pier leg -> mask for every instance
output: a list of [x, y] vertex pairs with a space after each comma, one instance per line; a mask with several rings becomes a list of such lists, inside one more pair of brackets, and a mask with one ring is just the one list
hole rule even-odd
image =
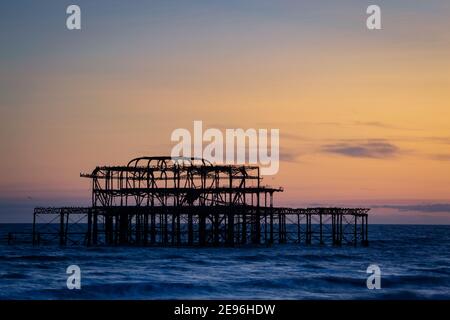
[[255, 244], [260, 244], [261, 234], [260, 218], [260, 214], [259, 203], [255, 213], [253, 215], [253, 219], [252, 223], [253, 227], [252, 238], [252, 243]]
[[64, 210], [61, 209], [60, 212], [60, 230], [59, 234], [60, 238], [60, 244], [61, 246], [65, 245], [65, 231], [64, 214]]
[[164, 244], [164, 220], [163, 215], [164, 215], [161, 211], [159, 214], [159, 229], [160, 233], [159, 240], [159, 244]]
[[114, 245], [118, 245], [120, 241], [120, 215], [117, 213], [115, 213], [114, 218]]
[[280, 212], [278, 215], [278, 241], [279, 243], [283, 243], [282, 228], [282, 215]]
[[86, 241], [86, 245], [89, 246], [91, 245], [92, 233], [92, 210], [89, 209], [87, 217], [87, 228]]
[[177, 237], [176, 219], [176, 214], [172, 214], [172, 218], [171, 233], [171, 244], [174, 245]]
[[33, 219], [32, 236], [32, 244], [35, 245], [36, 243], [36, 212], [34, 212], [33, 215]]
[[[135, 215], [135, 244], [141, 244], [142, 237], [141, 236], [142, 223], [141, 214], [137, 212]], [[132, 230], [130, 227], [130, 238], [132, 238]], [[132, 224], [132, 221], [130, 221], [131, 223], [129, 224]], [[133, 218], [131, 217], [130, 217], [131, 219]]]
[[362, 220], [364, 225], [364, 219], [365, 221], [365, 229], [364, 227], [365, 232], [365, 236], [363, 245], [366, 246], [368, 246], [369, 243], [368, 238], [368, 216], [366, 213], [365, 217], [364, 215]]
[[109, 214], [107, 215], [105, 215], [105, 240], [106, 244], [111, 245], [113, 242], [113, 217]]
[[121, 213], [120, 216], [119, 221], [120, 219], [119, 225], [120, 223], [119, 234], [119, 244], [127, 244], [128, 242], [128, 231], [129, 223], [128, 218], [129, 218], [127, 213]]
[[268, 236], [267, 224], [268, 220], [267, 222], [267, 206], [265, 206], [264, 215], [264, 244], [267, 244], [268, 243], [268, 239], [267, 234]]
[[98, 215], [97, 211], [94, 211], [93, 218], [93, 226], [92, 237], [92, 241], [93, 245], [97, 245], [98, 241]]
[[220, 228], [219, 230], [220, 224], [219, 215], [216, 213], [213, 218], [213, 241], [215, 246], [218, 246], [219, 244]]
[[164, 217], [164, 224], [163, 222], [164, 228], [163, 228], [164, 230], [164, 244], [167, 245], [168, 243], [168, 216], [167, 212], [165, 212], [163, 213]]
[[181, 245], [181, 221], [180, 223], [181, 216], [179, 212], [178, 212], [176, 216], [176, 223], [177, 241], [177, 245]]
[[193, 223], [193, 218], [192, 213], [188, 213], [188, 245], [193, 245], [194, 241]]
[[332, 244], [335, 245], [337, 244], [336, 237], [336, 214], [332, 213], [331, 217], [332, 221]]
[[147, 245], [148, 243], [149, 224], [149, 221], [148, 216], [149, 216], [148, 212], [146, 212], [142, 215], [144, 215], [144, 224], [143, 239], [144, 245]]
[[246, 244], [247, 240], [247, 227], [246, 214], [245, 211], [242, 215], [242, 239], [241, 243], [244, 244]]
[[201, 245], [205, 245], [206, 243], [206, 217], [204, 213], [200, 213], [199, 216], [199, 244]]
[[273, 244], [274, 240], [274, 227], [273, 223], [274, 218], [272, 210], [271, 209], [270, 218], [270, 224], [269, 235], [270, 233], [269, 238], [269, 243], [272, 244]]
[[311, 215], [312, 214], [308, 213], [306, 215], [306, 244], [309, 245], [311, 244]]
[[320, 244], [322, 245], [324, 244], [323, 237], [323, 226], [322, 213], [319, 214], [320, 223], [319, 221], [320, 225]]
[[227, 233], [227, 244], [231, 246], [235, 245], [234, 244], [234, 215], [231, 208], [231, 210], [228, 214]]
[[150, 240], [151, 244], [155, 244], [156, 240], [156, 213], [152, 211], [151, 216], [150, 234]]

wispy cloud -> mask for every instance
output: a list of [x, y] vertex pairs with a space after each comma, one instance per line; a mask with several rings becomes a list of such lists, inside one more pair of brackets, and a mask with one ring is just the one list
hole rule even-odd
[[414, 131], [420, 131], [423, 129], [415, 128], [411, 128], [389, 124], [384, 122], [376, 121], [355, 121], [351, 123], [351, 125], [358, 126], [374, 127], [378, 128], [387, 129], [397, 130]]
[[433, 154], [435, 155], [431, 155], [431, 159], [439, 161], [450, 161], [450, 154]]
[[280, 139], [282, 140], [286, 139], [287, 140], [292, 140], [297, 141], [302, 140], [306, 140], [305, 138], [296, 134], [289, 133], [285, 132], [282, 130], [280, 130]]
[[396, 127], [382, 122], [376, 121], [354, 121], [353, 124], [359, 126], [367, 126], [383, 128], [398, 128]]
[[435, 204], [425, 204], [403, 205], [375, 205], [370, 207], [374, 208], [378, 208], [395, 209], [401, 211], [412, 211], [428, 213], [434, 213], [441, 212], [450, 213], [450, 203], [437, 203]]
[[423, 140], [439, 143], [446, 144], [450, 144], [450, 137], [438, 137], [433, 136], [429, 137], [424, 137]]
[[417, 129], [412, 129], [398, 126], [389, 124], [384, 122], [376, 121], [354, 121], [349, 125], [357, 126], [374, 127], [383, 129], [402, 130], [419, 130]]
[[280, 156], [280, 161], [289, 162], [297, 162], [300, 155], [300, 152], [294, 150], [283, 148], [281, 148], [279, 156]]
[[369, 140], [365, 142], [343, 142], [332, 144], [327, 144], [322, 146], [321, 149], [322, 152], [337, 154], [350, 157], [365, 158], [388, 158], [392, 157], [396, 155], [400, 152], [399, 148], [393, 144], [387, 141], [383, 140]]
[[377, 121], [344, 121], [340, 122], [334, 121], [298, 121], [294, 122], [268, 122], [260, 123], [260, 125], [272, 127], [286, 127], [291, 128], [309, 126], [307, 127], [316, 126], [321, 126], [344, 127], [356, 127], [354, 126], [374, 127], [378, 128], [396, 130], [416, 131], [420, 131], [423, 129], [415, 128], [411, 128], [394, 125], [385, 122]]

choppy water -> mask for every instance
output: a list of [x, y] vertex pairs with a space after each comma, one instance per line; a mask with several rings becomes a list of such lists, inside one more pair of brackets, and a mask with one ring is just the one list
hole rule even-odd
[[[109, 247], [87, 248], [83, 247], [61, 248], [54, 246], [16, 246], [0, 245], [0, 299], [450, 299], [450, 226], [410, 226], [376, 225], [370, 227], [370, 246], [366, 248], [349, 246], [331, 247], [289, 245], [276, 245], [272, 247], [224, 248], [153, 248]], [[80, 266], [82, 273], [82, 290], [68, 290], [66, 286], [66, 267], [72, 264]], [[377, 264], [381, 269], [381, 290], [368, 290], [366, 286], [366, 268], [371, 264]], [[0, 232], [11, 228], [7, 225], [0, 225]]]

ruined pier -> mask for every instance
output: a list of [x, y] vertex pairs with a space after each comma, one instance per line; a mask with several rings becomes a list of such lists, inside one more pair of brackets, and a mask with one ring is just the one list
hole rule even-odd
[[[267, 245], [289, 243], [305, 244], [358, 245], [368, 245], [368, 209], [327, 207], [309, 208], [287, 208], [274, 206], [274, 196], [284, 189], [263, 185], [259, 167], [244, 165], [214, 165], [202, 159], [161, 157], [142, 157], [131, 160], [126, 166], [98, 166], [90, 173], [80, 175], [84, 178], [89, 179], [92, 185], [92, 205], [88, 207], [35, 208], [33, 218], [32, 242], [36, 245], [54, 243], [61, 245], [126, 245], [149, 246], [224, 246]], [[9, 236], [14, 240], [14, 234]]]

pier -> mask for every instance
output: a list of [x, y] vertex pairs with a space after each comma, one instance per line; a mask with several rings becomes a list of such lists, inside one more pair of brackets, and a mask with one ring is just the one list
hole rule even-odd
[[[143, 157], [131, 160], [126, 166], [98, 166], [90, 173], [80, 175], [89, 180], [92, 186], [92, 205], [88, 207], [35, 208], [33, 218], [32, 243], [36, 245], [55, 243], [63, 246], [72, 245], [95, 246], [99, 245], [174, 246], [230, 246], [282, 244], [286, 243], [332, 245], [368, 245], [368, 209], [327, 207], [307, 208], [288, 208], [275, 206], [273, 197], [284, 188], [263, 185], [259, 167], [243, 165], [216, 165], [197, 158]], [[17, 237], [11, 233], [8, 238], [12, 243]]]

